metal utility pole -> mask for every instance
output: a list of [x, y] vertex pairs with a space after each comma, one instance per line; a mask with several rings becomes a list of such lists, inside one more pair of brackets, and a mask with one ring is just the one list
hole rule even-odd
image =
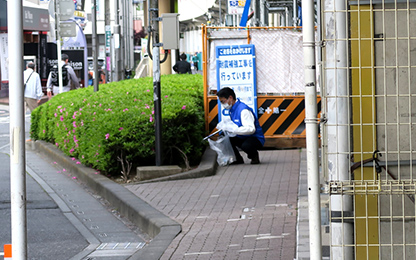
[[119, 0], [115, 0], [114, 2], [115, 6], [115, 17], [114, 34], [113, 38], [114, 44], [113, 51], [114, 49], [114, 59], [112, 63], [114, 64], [113, 71], [113, 81], [119, 81], [120, 79], [120, 72], [119, 74], [120, 66], [120, 19], [119, 14], [120, 10], [119, 5]]
[[134, 67], [134, 44], [133, 21], [133, 1], [124, 1], [123, 4], [123, 23], [122, 21], [123, 27], [122, 31], [123, 33], [123, 50], [124, 52], [123, 67], [126, 73], [124, 77], [131, 76], [130, 74]]
[[23, 28], [22, 1], [7, 1], [8, 15], [7, 14], [8, 34], [9, 58], [9, 66], [10, 70], [9, 81], [10, 115], [10, 171], [11, 193], [11, 224], [12, 254], [14, 260], [23, 260], [27, 259], [27, 227], [26, 204], [25, 146], [25, 128], [23, 99], [24, 93], [22, 88], [23, 84]]
[[96, 0], [92, 0], [92, 51], [93, 63], [94, 77], [93, 81], [94, 89], [95, 92], [99, 90], [98, 87], [99, 77], [98, 73], [97, 58], [97, 52], [98, 48], [97, 43], [97, 15]]
[[222, 24], [222, 2], [223, 1], [219, 0], [219, 21], [220, 27]]
[[111, 62], [109, 62], [110, 56], [110, 41], [111, 36], [110, 15], [110, 2], [109, 0], [105, 0], [105, 31], [106, 51], [106, 82], [110, 82], [111, 80], [111, 68], [110, 66]]
[[158, 0], [152, 0], [149, 10], [149, 25], [151, 25], [152, 42], [153, 50], [153, 82], [154, 100], [155, 122], [155, 142], [156, 162], [156, 166], [161, 166], [162, 162], [162, 158], [161, 154], [162, 148], [162, 125], [161, 106], [161, 102], [160, 98], [161, 94], [160, 85], [160, 52], [159, 47], [161, 46], [159, 42], [159, 21], [160, 21], [158, 13]]
[[314, 30], [314, 0], [302, 0], [303, 34], [304, 67], [305, 77], [305, 114], [306, 136], [307, 160], [308, 192], [309, 216], [309, 233], [310, 255], [310, 260], [322, 260], [321, 233], [320, 195], [319, 169], [318, 142], [318, 129], [317, 106], [316, 81], [315, 43]]
[[[56, 38], [57, 44], [57, 62], [58, 72], [59, 78], [58, 76], [59, 89], [59, 93], [62, 93], [63, 91], [62, 71], [61, 60], [62, 60], [61, 49], [61, 44], [60, 25], [60, 13], [61, 15], [60, 6], [60, 1], [55, 1], [55, 17], [57, 32]], [[55, 96], [58, 93], [54, 93]]]

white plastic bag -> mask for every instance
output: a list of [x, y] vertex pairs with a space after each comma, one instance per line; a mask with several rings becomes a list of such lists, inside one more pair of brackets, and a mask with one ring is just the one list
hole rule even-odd
[[218, 164], [221, 166], [226, 166], [236, 161], [236, 158], [233, 150], [231, 144], [229, 137], [226, 133], [224, 136], [220, 136], [216, 141], [209, 139], [208, 140], [210, 146], [212, 150], [213, 150], [218, 153], [217, 160]]

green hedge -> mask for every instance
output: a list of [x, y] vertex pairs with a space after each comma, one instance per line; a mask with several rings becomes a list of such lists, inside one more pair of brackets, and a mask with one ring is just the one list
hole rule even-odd
[[[31, 117], [31, 139], [36, 140], [43, 140], [54, 144], [66, 154], [77, 159], [82, 163], [107, 174], [116, 175], [120, 174], [121, 168], [118, 158], [126, 159], [135, 166], [155, 165], [155, 137], [153, 99], [153, 82], [151, 77], [138, 79], [133, 79], [101, 85], [99, 92], [94, 92], [92, 87], [72, 91], [55, 96], [51, 100], [34, 110]], [[205, 145], [201, 141], [204, 135], [203, 84], [201, 75], [175, 75], [161, 76], [162, 132], [163, 164], [183, 164], [184, 160], [181, 154], [185, 153], [191, 165], [199, 162]]]

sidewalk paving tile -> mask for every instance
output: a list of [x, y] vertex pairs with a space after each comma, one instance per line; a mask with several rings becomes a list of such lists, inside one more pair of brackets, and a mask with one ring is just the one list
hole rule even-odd
[[296, 246], [297, 197], [300, 160], [300, 150], [268, 150], [260, 152], [261, 165], [254, 165], [246, 164], [223, 167], [219, 168], [216, 175], [202, 178], [152, 183], [126, 185], [125, 187], [152, 206], [182, 225], [182, 232], [177, 236], [160, 259], [294, 259]]

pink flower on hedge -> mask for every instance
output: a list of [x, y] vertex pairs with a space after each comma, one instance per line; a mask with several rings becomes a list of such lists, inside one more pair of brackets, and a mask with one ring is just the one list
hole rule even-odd
[[153, 109], [152, 114], [154, 114], [154, 110]]
[[123, 130], [123, 127], [121, 127], [118, 129], [119, 131]]
[[148, 89], [145, 91], [150, 92], [150, 90]]
[[[79, 141], [76, 139], [76, 135], [74, 135], [73, 138], [73, 140], [75, 143]], [[74, 159], [73, 158], [73, 160], [74, 160]]]
[[137, 99], [134, 99], [134, 101], [137, 101]]
[[60, 121], [64, 121], [64, 117], [62, 116], [60, 116]]
[[56, 108], [61, 108], [63, 106], [59, 106]]
[[57, 127], [59, 127], [59, 123], [57, 123]]
[[148, 109], [151, 107], [147, 104], [145, 104], [145, 108]]
[[58, 146], [60, 145], [56, 142], [55, 145]]
[[72, 154], [74, 151], [74, 149], [72, 148], [68, 151]]
[[92, 114], [95, 115], [97, 113], [95, 112]]
[[129, 93], [130, 92], [125, 93], [128, 95]]
[[73, 127], [77, 128], [75, 127], [77, 127], [75, 120], [73, 123]]
[[73, 157], [71, 159], [74, 161], [77, 159]]
[[57, 117], [57, 113], [54, 113], [54, 116]]
[[152, 122], [153, 121], [153, 117], [151, 116], [150, 115], [150, 120], [148, 121]]
[[101, 107], [102, 106], [100, 102], [99, 107]]
[[81, 159], [84, 159], [84, 155], [80, 156], [83, 158]]
[[123, 112], [128, 111], [128, 108], [127, 108], [123, 110]]
[[108, 132], [105, 136], [106, 139], [108, 139], [110, 135], [109, 134]]
[[45, 130], [43, 130], [43, 133], [45, 133]]
[[185, 104], [182, 108], [183, 110], [186, 109], [186, 105]]
[[168, 95], [163, 96], [166, 98], [168, 98]]
[[82, 120], [81, 122], [81, 126], [85, 125], [84, 124]]
[[63, 111], [61, 108], [60, 110], [61, 114]]
[[73, 128], [72, 133], [75, 133], [75, 129], [74, 130]]

